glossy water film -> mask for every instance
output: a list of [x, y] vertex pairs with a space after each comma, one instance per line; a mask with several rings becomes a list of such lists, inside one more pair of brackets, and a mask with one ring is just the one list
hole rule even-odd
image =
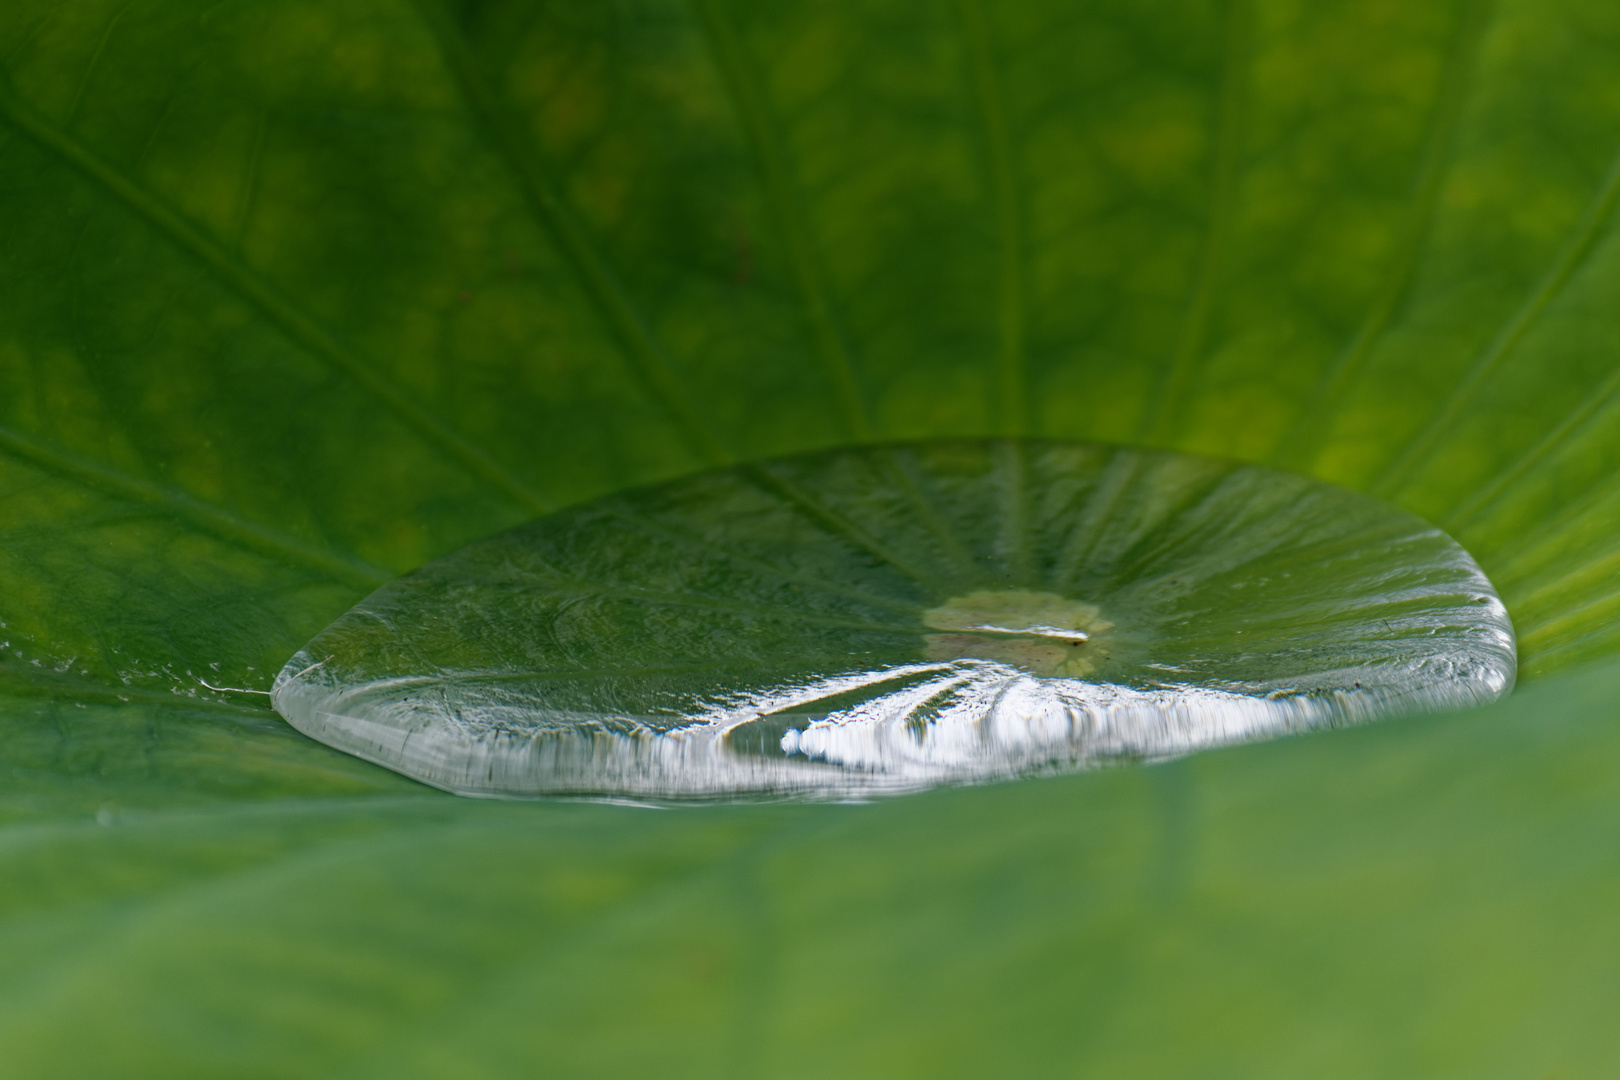
[[591, 502], [481, 541], [382, 587], [313, 640], [276, 679], [274, 705], [293, 726], [324, 742], [456, 793], [493, 796], [581, 795], [654, 799], [753, 797], [845, 798], [1067, 770], [1110, 759], [1166, 757], [1210, 746], [1402, 712], [1483, 703], [1508, 692], [1516, 675], [1512, 625], [1488, 580], [1455, 541], [1413, 516], [1365, 496], [1274, 470], [1182, 455], [1065, 443], [980, 441], [849, 449], [724, 470]]

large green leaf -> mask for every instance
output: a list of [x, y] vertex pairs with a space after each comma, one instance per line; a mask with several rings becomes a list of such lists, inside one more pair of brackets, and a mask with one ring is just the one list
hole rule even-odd
[[[0, 1056], [18, 1075], [498, 1075], [530, 1071], [971, 1075], [1060, 1064], [1119, 1074], [1594, 1075], [1616, 1050], [1606, 1028], [1617, 798], [1607, 711], [1620, 671], [1569, 672], [1618, 650], [1620, 245], [1620, 8], [1600, 0], [1047, 0], [523, 3], [509, 0], [10, 0], [0, 11], [0, 808]], [[939, 794], [869, 808], [733, 808], [666, 814], [584, 805], [498, 806], [443, 797], [302, 739], [247, 691], [378, 582], [541, 510], [720, 463], [856, 441], [988, 433], [1140, 443], [1281, 465], [1388, 498], [1452, 530], [1493, 578], [1517, 623], [1526, 691], [1495, 711], [1231, 751], [1168, 767]]]
[[[311, 762], [248, 733], [237, 761], [199, 752], [158, 767], [233, 774], [259, 797], [225, 804], [219, 786], [162, 809], [66, 813], [8, 827], [1, 856], [0, 961], [5, 991], [0, 1037], [13, 1076], [303, 1076], [319, 1069], [341, 1076], [656, 1075], [852, 1075], [1605, 1076], [1614, 1059], [1615, 844], [1620, 837], [1620, 735], [1608, 718], [1616, 670], [1528, 687], [1502, 707], [1439, 719], [1416, 719], [1200, 756], [1174, 765], [920, 795], [870, 806], [726, 807], [667, 812], [604, 806], [503, 804], [408, 792]], [[71, 762], [34, 757], [46, 781], [78, 778], [94, 750]], [[140, 771], [109, 767], [109, 783], [138, 790]], [[118, 724], [118, 711], [92, 705], [86, 724]], [[45, 719], [15, 707], [11, 724]]]

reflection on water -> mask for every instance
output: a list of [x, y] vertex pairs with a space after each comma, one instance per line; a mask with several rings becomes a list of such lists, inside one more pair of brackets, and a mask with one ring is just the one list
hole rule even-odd
[[1488, 582], [1460, 546], [1414, 517], [1360, 495], [1270, 470], [1179, 455], [1060, 443], [975, 442], [854, 449], [711, 473], [568, 510], [473, 545], [382, 587], [294, 656], [276, 682], [275, 707], [307, 735], [454, 792], [513, 797], [566, 794], [664, 799], [752, 797], [846, 798], [1068, 770], [1107, 759], [1168, 757], [1210, 746], [1410, 711], [1488, 702], [1511, 688], [1515, 666], [1512, 627]]
[[1099, 606], [1071, 600], [1049, 593], [1024, 590], [979, 590], [922, 613], [922, 621], [929, 628], [955, 632], [924, 635], [926, 655], [935, 660], [971, 658], [999, 661], [1035, 675], [1083, 677], [1094, 675], [1111, 657], [1113, 624], [1103, 619]]

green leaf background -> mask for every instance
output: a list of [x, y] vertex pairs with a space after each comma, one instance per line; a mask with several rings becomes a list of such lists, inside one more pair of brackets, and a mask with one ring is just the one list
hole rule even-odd
[[[1617, 1057], [1620, 741], [1610, 724], [1620, 646], [1620, 239], [1620, 8], [1604, 0], [779, 0], [600, 0], [10, 0], [0, 10], [0, 1073], [27, 1077], [667, 1075], [1602, 1076]], [[1208, 754], [1172, 765], [932, 794], [864, 807], [717, 807], [670, 813], [585, 804], [494, 804], [445, 797], [301, 738], [250, 695], [201, 686], [261, 689], [290, 653], [380, 581], [540, 511], [715, 465], [861, 440], [992, 434], [1096, 439], [1265, 461], [1386, 497], [1450, 529], [1495, 580], [1520, 633], [1523, 690], [1502, 706]]]

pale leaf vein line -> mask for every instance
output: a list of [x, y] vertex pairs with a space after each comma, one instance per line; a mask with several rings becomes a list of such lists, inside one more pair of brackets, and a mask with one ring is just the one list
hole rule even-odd
[[545, 590], [552, 595], [565, 595], [581, 593], [592, 596], [607, 596], [636, 602], [743, 616], [748, 615], [785, 616], [801, 623], [840, 628], [889, 633], [912, 634], [918, 629], [913, 625], [876, 623], [868, 620], [816, 614], [787, 607], [774, 607], [758, 603], [738, 602], [718, 599], [709, 592], [675, 591], [641, 587], [608, 585], [566, 575]]
[[315, 322], [241, 260], [208, 237], [163, 202], [18, 99], [10, 87], [0, 80], [0, 113], [20, 131], [109, 193], [210, 271], [281, 330], [287, 337], [360, 385], [419, 436], [467, 470], [533, 511], [550, 510], [550, 504], [506, 471], [493, 458], [411, 400], [401, 390]]
[[978, 100], [988, 153], [999, 244], [998, 290], [998, 320], [1000, 336], [998, 383], [1002, 433], [1015, 436], [1026, 434], [1030, 428], [1027, 361], [1025, 340], [1027, 311], [1023, 261], [1023, 231], [1008, 120], [988, 23], [981, 0], [959, 0], [975, 93]]
[[531, 212], [559, 247], [625, 353], [629, 367], [648, 397], [665, 412], [696, 457], [710, 464], [727, 464], [733, 457], [709, 427], [690, 398], [665, 347], [619, 277], [591, 238], [588, 229], [559, 193], [550, 172], [530, 145], [531, 136], [498, 104], [460, 30], [440, 0], [416, 0], [418, 10], [470, 112], [513, 179]]
[[1612, 214], [1620, 193], [1620, 154], [1617, 154], [1589, 203], [1536, 288], [1531, 293], [1466, 372], [1439, 409], [1386, 470], [1373, 490], [1386, 497], [1398, 490], [1423, 458], [1466, 412], [1485, 384], [1517, 347], [1586, 259]]
[[297, 540], [241, 518], [224, 509], [177, 490], [163, 487], [53, 449], [5, 428], [0, 428], [0, 450], [33, 466], [115, 497], [164, 509], [199, 530], [226, 541], [288, 563], [318, 570], [342, 582], [372, 588], [392, 576], [362, 561], [313, 548]]
[[1504, 599], [1510, 598], [1516, 614], [1522, 617], [1550, 597], [1556, 598], [1558, 594], [1584, 595], [1608, 581], [1612, 581], [1620, 567], [1620, 551], [1611, 553], [1583, 564], [1568, 572], [1552, 575], [1544, 574], [1517, 584], [1513, 589], [1504, 591]]
[[467, 1031], [513, 1001], [522, 1000], [531, 992], [533, 973], [561, 967], [569, 958], [606, 954], [605, 942], [621, 941], [627, 927], [644, 925], [645, 912], [658, 910], [672, 898], [688, 896], [699, 883], [750, 881], [753, 867], [762, 862], [766, 855], [792, 849], [791, 842], [798, 835], [823, 833], [827, 816], [807, 815], [786, 816], [768, 827], [757, 827], [716, 855], [695, 859], [590, 908], [570, 924], [569, 933], [539, 935], [515, 940], [493, 963], [490, 974], [472, 984], [451, 1003], [400, 1032], [394, 1039], [365, 1051], [363, 1060], [381, 1072], [400, 1072], [397, 1062], [425, 1060], [454, 1036]]
[[[1505, 491], [1537, 465], [1554, 453], [1577, 433], [1585, 428], [1594, 417], [1609, 407], [1620, 393], [1620, 369], [1616, 369], [1596, 390], [1583, 395], [1573, 410], [1533, 447], [1481, 486], [1457, 507], [1448, 521], [1454, 526], [1461, 526], [1498, 499]], [[1607, 184], [1608, 209], [1612, 212], [1616, 196], [1620, 191], [1620, 155], [1616, 156]]]
[[133, 4], [134, 0], [127, 0], [109, 19], [79, 81], [64, 124], [70, 127], [77, 116], [85, 94], [118, 24], [125, 14]]
[[1001, 546], [1006, 556], [1015, 584], [1028, 585], [1034, 582], [1034, 558], [1032, 552], [1032, 511], [1027, 473], [1029, 468], [1023, 443], [1015, 439], [996, 443], [996, 453], [999, 460], [995, 474], [1000, 482], [1002, 498]]
[[912, 505], [919, 522], [938, 542], [942, 551], [965, 582], [982, 578], [982, 571], [948, 522], [948, 514], [932, 491], [932, 486], [919, 477], [914, 453], [905, 446], [891, 446], [882, 453], [883, 469]]
[[1226, 251], [1232, 226], [1243, 129], [1242, 112], [1246, 102], [1245, 81], [1248, 75], [1249, 0], [1227, 0], [1224, 54], [1208, 212], [1208, 223], [1199, 254], [1195, 277], [1160, 392], [1144, 411], [1138, 436], [1155, 445], [1169, 441], [1182, 415], [1205, 344], [1217, 294], [1225, 268]]
[[233, 244], [238, 253], [243, 250], [251, 224], [262, 181], [263, 164], [271, 123], [269, 108], [261, 107], [257, 113], [247, 162], [236, 198], [235, 223], [233, 230]]
[[[1531, 654], [1529, 669], [1532, 675], [1548, 669], [1549, 658], [1582, 650], [1600, 642], [1608, 645], [1616, 635], [1617, 628], [1614, 616], [1620, 594], [1609, 594], [1581, 607], [1567, 619], [1561, 618], [1534, 629], [1518, 638], [1522, 652], [1526, 649], [1526, 641]], [[1566, 666], [1573, 661], [1566, 660], [1556, 666]], [[1561, 635], [1562, 640], [1547, 641]], [[1582, 631], [1583, 622], [1590, 628]], [[1596, 658], [1589, 653], [1587, 659]]]
[[1567, 543], [1568, 536], [1602, 508], [1620, 486], [1620, 476], [1610, 476], [1605, 481], [1592, 487], [1581, 497], [1563, 504], [1554, 516], [1539, 523], [1535, 529], [1522, 531], [1492, 553], [1492, 579], [1505, 579], [1530, 574], [1532, 568], [1552, 557]]
[[1582, 624], [1602, 620], [1603, 625], [1600, 629], [1613, 630], [1612, 614], [1615, 608], [1620, 605], [1620, 592], [1611, 591], [1584, 602], [1570, 609], [1558, 613], [1545, 621], [1527, 627], [1519, 636], [1520, 647], [1536, 648], [1538, 644], [1559, 633], [1567, 633], [1571, 627], [1578, 627]]
[[624, 503], [609, 504], [609, 512], [622, 521], [648, 534], [712, 553], [737, 564], [791, 583], [839, 594], [865, 604], [910, 612], [915, 610], [915, 603], [869, 593], [857, 588], [823, 579], [817, 576], [793, 572], [741, 553], [702, 536], [691, 535], [653, 519]]
[[249, 715], [262, 721], [269, 709], [203, 697], [120, 686], [114, 687], [76, 675], [41, 675], [35, 668], [7, 665], [0, 669], [0, 688], [10, 695], [46, 697], [60, 701], [84, 702], [116, 706], [133, 704], [228, 712], [240, 716]]
[[[1448, 529], [1460, 529], [1469, 524], [1494, 503], [1516, 482], [1555, 452], [1579, 432], [1587, 428], [1593, 418], [1610, 407], [1620, 393], [1620, 369], [1610, 374], [1596, 390], [1583, 395], [1576, 407], [1537, 444], [1462, 502], [1446, 521]], [[1599, 489], [1599, 494], [1610, 485], [1605, 485]]]
[[710, 54], [730, 95], [765, 186], [765, 192], [785, 243], [818, 353], [851, 435], [860, 440], [872, 439], [874, 431], [846, 341], [835, 316], [829, 290], [815, 258], [812, 231], [778, 140], [774, 137], [770, 109], [744, 49], [718, 0], [692, 0], [698, 23], [707, 36]]
[[1072, 587], [1118, 512], [1129, 488], [1138, 481], [1138, 474], [1147, 464], [1147, 457], [1137, 452], [1117, 449], [1111, 455], [1101, 474], [1097, 477], [1080, 510], [1075, 516], [1075, 523], [1066, 539], [1054, 573], [1058, 591], [1065, 592]]
[[936, 579], [913, 565], [851, 520], [824, 504], [809, 492], [762, 464], [744, 466], [744, 474], [765, 490], [770, 491], [801, 510], [808, 518], [824, 529], [867, 551], [937, 594], [943, 595], [944, 590]]
[[1412, 188], [1410, 216], [1391, 263], [1391, 270], [1356, 333], [1304, 401], [1297, 419], [1268, 457], [1271, 464], [1302, 464], [1331, 430], [1331, 420], [1369, 356], [1405, 300], [1433, 222], [1454, 133], [1470, 90], [1485, 26], [1484, 10], [1488, 0], [1478, 0], [1468, 5], [1447, 62]]

